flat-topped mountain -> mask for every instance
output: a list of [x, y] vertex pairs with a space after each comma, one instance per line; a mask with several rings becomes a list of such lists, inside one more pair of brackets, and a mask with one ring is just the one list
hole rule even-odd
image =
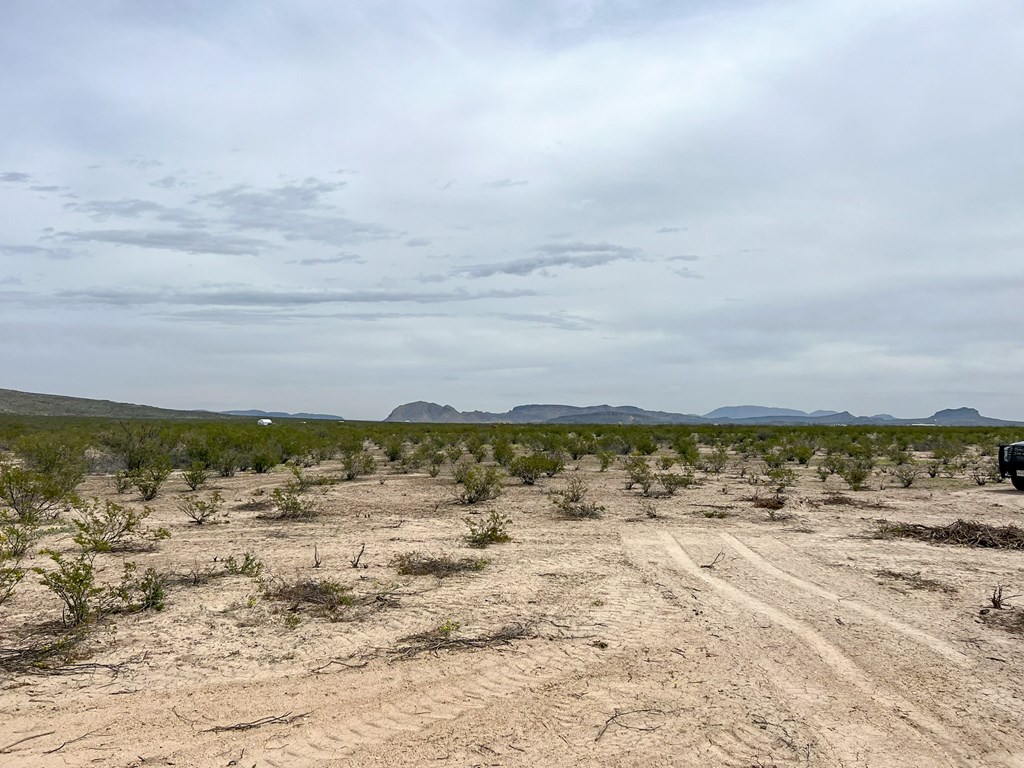
[[331, 414], [311, 413], [301, 412], [293, 413], [274, 411], [266, 411], [255, 409], [247, 410], [234, 410], [220, 411], [219, 413], [235, 416], [243, 416], [255, 418], [281, 418], [311, 420], [325, 420], [344, 421], [343, 417]]

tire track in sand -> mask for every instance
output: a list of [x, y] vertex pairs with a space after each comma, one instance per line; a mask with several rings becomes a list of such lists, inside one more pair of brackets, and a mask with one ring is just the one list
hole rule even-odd
[[950, 644], [919, 629], [853, 599], [845, 598], [818, 585], [783, 570], [752, 550], [730, 533], [721, 533], [721, 539], [738, 554], [764, 573], [786, 582], [804, 591], [857, 612], [929, 648], [950, 662], [962, 667], [971, 666], [971, 660]]
[[977, 764], [964, 754], [955, 737], [947, 731], [943, 725], [929, 715], [915, 710], [914, 706], [897, 695], [883, 689], [838, 648], [815, 630], [777, 608], [756, 598], [726, 581], [711, 574], [709, 569], [703, 569], [694, 562], [674, 534], [664, 532], [662, 539], [669, 554], [687, 573], [708, 585], [721, 595], [747, 609], [760, 614], [792, 634], [800, 641], [814, 651], [833, 672], [864, 695], [868, 700], [873, 701], [898, 714], [900, 720], [928, 739], [934, 747], [948, 758], [951, 764], [966, 768]]

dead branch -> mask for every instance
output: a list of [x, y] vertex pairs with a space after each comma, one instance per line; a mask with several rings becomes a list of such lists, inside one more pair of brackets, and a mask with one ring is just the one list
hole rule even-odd
[[9, 752], [14, 747], [29, 741], [51, 735], [55, 734], [55, 731], [51, 731], [25, 737], [0, 748], [0, 754]]
[[724, 550], [719, 552], [711, 563], [705, 564], [700, 565], [700, 568], [711, 569], [719, 562], [724, 558]]
[[662, 726], [633, 726], [623, 722], [620, 722], [620, 718], [635, 714], [657, 714], [662, 715], [666, 714], [663, 710], [646, 708], [623, 711], [616, 710], [614, 714], [609, 717], [600, 728], [595, 738], [595, 742], [600, 740], [609, 728], [613, 724], [628, 730], [633, 730], [643, 732], [652, 732], [657, 730]]
[[63, 749], [66, 746], [82, 740], [91, 735], [104, 729], [109, 726], [104, 726], [100, 728], [94, 729], [76, 738], [65, 741], [59, 746], [53, 749], [45, 751], [42, 753], [47, 755], [56, 753]]
[[368, 666], [369, 662], [364, 660], [362, 663], [350, 663], [348, 659], [332, 659], [322, 665], [311, 669], [310, 672], [316, 674], [334, 665], [342, 666], [348, 669], [358, 669]]
[[356, 556], [352, 559], [349, 560], [353, 569], [359, 568], [360, 561], [364, 553], [366, 546], [364, 542]]
[[273, 715], [264, 717], [253, 721], [245, 722], [224, 726], [216, 726], [200, 731], [202, 733], [212, 732], [217, 733], [232, 731], [244, 731], [259, 728], [266, 725], [275, 724], [288, 724], [293, 722], [310, 714], [310, 711], [305, 712], [293, 715], [289, 712], [282, 715]]

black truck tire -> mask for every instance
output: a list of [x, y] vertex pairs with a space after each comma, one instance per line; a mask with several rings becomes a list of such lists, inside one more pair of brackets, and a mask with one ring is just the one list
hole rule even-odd
[[1011, 479], [1012, 484], [1016, 489], [1020, 491], [1024, 491], [1024, 477], [1013, 476], [1009, 479]]

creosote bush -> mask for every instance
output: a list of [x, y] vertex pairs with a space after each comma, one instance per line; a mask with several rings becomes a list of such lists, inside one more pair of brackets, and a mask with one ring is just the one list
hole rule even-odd
[[103, 611], [102, 599], [108, 592], [95, 584], [95, 571], [92, 557], [84, 554], [72, 559], [65, 559], [60, 553], [44, 550], [56, 566], [55, 570], [47, 571], [40, 567], [32, 568], [41, 578], [41, 582], [59, 597], [63, 603], [63, 623], [67, 626], [77, 626], [85, 622], [96, 613]]
[[153, 500], [172, 472], [169, 460], [160, 460], [132, 472], [130, 476], [132, 483], [145, 501]]
[[12, 541], [13, 536], [17, 534], [19, 526], [7, 525], [0, 528], [0, 607], [10, 597], [17, 585], [24, 576], [24, 571], [20, 566], [21, 560], [28, 545], [18, 541]]
[[73, 495], [65, 483], [42, 472], [0, 461], [0, 508], [7, 507], [19, 522], [35, 525], [53, 519], [73, 500]]
[[550, 494], [552, 502], [563, 516], [576, 519], [598, 518], [604, 510], [604, 507], [585, 500], [589, 490], [584, 480], [577, 476], [572, 476], [568, 481], [565, 489], [561, 491], [555, 491]]
[[376, 463], [372, 455], [365, 451], [347, 451], [342, 458], [342, 468], [345, 479], [349, 481], [354, 480], [361, 476], [372, 474], [376, 468]]
[[272, 493], [272, 503], [277, 512], [276, 517], [283, 520], [306, 520], [311, 519], [320, 513], [310, 501], [302, 498], [295, 487], [289, 485], [282, 488], [275, 488]]
[[182, 478], [191, 491], [196, 491], [207, 482], [209, 475], [209, 471], [205, 464], [198, 462], [193, 462], [190, 466], [182, 471]]
[[914, 462], [910, 462], [896, 466], [892, 469], [892, 473], [900, 483], [903, 488], [910, 488], [915, 481], [924, 471], [920, 465]]
[[243, 553], [241, 560], [237, 559], [232, 555], [226, 558], [224, 562], [226, 573], [233, 575], [239, 575], [256, 578], [261, 574], [264, 568], [263, 562], [256, 557], [253, 553], [247, 551]]
[[532, 454], [514, 459], [511, 463], [509, 469], [511, 475], [518, 478], [526, 485], [534, 485], [541, 476], [553, 477], [564, 469], [564, 461], [560, 455], [546, 454]]
[[84, 552], [106, 552], [127, 547], [146, 537], [150, 537], [155, 541], [169, 536], [165, 529], [157, 529], [151, 533], [143, 529], [143, 523], [153, 511], [148, 507], [138, 510], [108, 500], [102, 501], [97, 498], [76, 502], [74, 507], [75, 515], [70, 521], [76, 531], [73, 538]]
[[486, 516], [477, 521], [470, 518], [463, 519], [469, 527], [469, 532], [466, 537], [468, 545], [479, 548], [485, 548], [491, 544], [504, 543], [511, 541], [511, 536], [508, 531], [512, 519], [502, 515], [496, 510], [491, 510]]
[[471, 466], [463, 473], [461, 485], [457, 485], [456, 495], [459, 501], [464, 504], [473, 504], [497, 498], [502, 493], [503, 473], [494, 466]]
[[220, 512], [224, 500], [216, 490], [208, 500], [204, 500], [196, 496], [187, 496], [179, 501], [178, 508], [195, 524], [202, 525], [208, 522], [214, 521]]

